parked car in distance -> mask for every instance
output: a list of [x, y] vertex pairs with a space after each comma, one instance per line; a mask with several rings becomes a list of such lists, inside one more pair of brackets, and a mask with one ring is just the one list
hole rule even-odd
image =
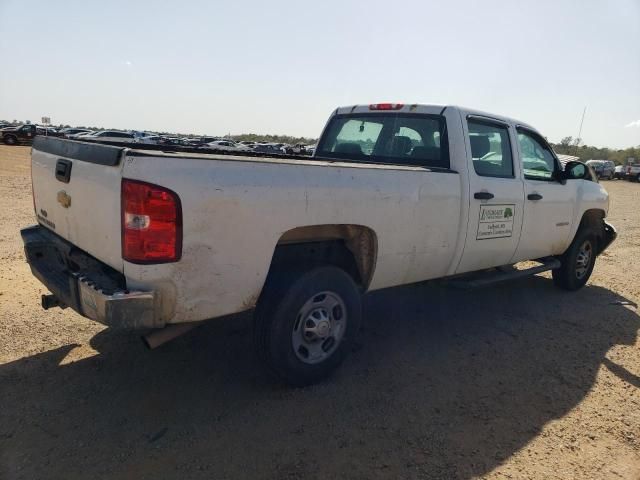
[[631, 164], [633, 165], [628, 165], [626, 168], [626, 173], [625, 177], [626, 179], [631, 181], [640, 182], [640, 164]]
[[134, 143], [135, 139], [134, 133], [114, 130], [105, 130], [87, 134], [81, 137], [83, 141], [100, 141], [113, 142], [130, 143]]
[[160, 144], [165, 145], [184, 146], [191, 147], [196, 146], [188, 138], [176, 137], [161, 137]]
[[258, 153], [280, 155], [284, 153], [281, 148], [274, 144], [266, 143], [259, 143], [255, 144], [251, 150]]
[[219, 137], [209, 136], [201, 136], [199, 137], [181, 138], [182, 144], [189, 146], [198, 147], [205, 146], [209, 143], [223, 139]]
[[606, 179], [611, 180], [614, 178], [615, 170], [615, 162], [608, 160], [589, 160], [585, 162], [593, 169], [598, 179]]
[[76, 135], [84, 133], [91, 133], [93, 132], [89, 129], [83, 128], [66, 128], [59, 130], [60, 137], [61, 136], [65, 138], [75, 138]]
[[242, 144], [238, 144], [230, 140], [218, 140], [205, 144], [204, 147], [213, 149], [231, 151], [250, 151], [251, 149]]
[[624, 179], [626, 175], [625, 169], [625, 165], [616, 165], [614, 171], [614, 179]]
[[9, 145], [30, 144], [36, 136], [40, 135], [49, 136], [59, 136], [58, 132], [54, 129], [49, 127], [45, 127], [33, 124], [25, 124], [12, 127], [8, 127], [1, 130], [0, 131], [3, 143]]
[[81, 132], [73, 134], [69, 134], [67, 138], [74, 140], [80, 140], [84, 137], [92, 135], [96, 132], [92, 130], [88, 130], [90, 131]]
[[303, 155], [307, 155], [308, 153], [308, 146], [305, 144], [300, 143], [293, 145], [289, 145], [285, 147], [285, 150], [287, 154]]
[[158, 145], [162, 143], [164, 139], [162, 136], [158, 135], [145, 135], [143, 136], [139, 136], [135, 138], [135, 142], [137, 143], [154, 145]]
[[[344, 106], [335, 110], [322, 133], [315, 156], [302, 160], [285, 156], [258, 157], [235, 151], [188, 156], [137, 147], [134, 151], [103, 144], [82, 144], [54, 138], [37, 138], [32, 149], [32, 184], [38, 225], [22, 230], [26, 257], [34, 275], [53, 293], [42, 298], [43, 308], [70, 307], [83, 316], [116, 328], [164, 328], [146, 336], [148, 345], [158, 345], [194, 327], [199, 322], [254, 309], [255, 348], [272, 373], [292, 386], [319, 382], [337, 368], [353, 348], [362, 318], [362, 295], [369, 291], [445, 277], [477, 272], [465, 285], [470, 288], [549, 271], [557, 287], [573, 291], [585, 286], [600, 255], [616, 237], [615, 229], [605, 221], [610, 197], [582, 162], [568, 162], [563, 169], [543, 135], [521, 121], [455, 106], [384, 104]], [[536, 263], [526, 268], [496, 271], [498, 267], [525, 261]], [[523, 284], [522, 295], [545, 296], [545, 288], [533, 293], [531, 284]]]

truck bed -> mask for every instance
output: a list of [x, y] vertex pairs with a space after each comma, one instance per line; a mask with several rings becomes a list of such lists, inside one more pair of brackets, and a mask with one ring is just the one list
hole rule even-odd
[[[375, 289], [452, 274], [461, 247], [459, 234], [463, 196], [460, 176], [456, 171], [412, 166], [349, 162], [288, 155], [236, 154], [191, 149], [88, 143], [56, 139], [36, 139], [32, 156], [35, 207], [39, 223], [83, 251], [124, 275], [128, 290], [154, 291], [159, 313], [156, 325], [202, 320], [250, 309], [255, 305], [265, 281], [276, 246], [293, 238], [314, 241], [337, 229], [366, 229], [374, 233], [370, 255], [376, 259], [366, 286]], [[180, 197], [182, 213], [182, 255], [178, 262], [160, 264], [134, 264], [123, 259], [121, 243], [121, 183], [123, 179], [158, 185], [175, 192]], [[72, 165], [68, 184], [56, 178], [57, 164], [62, 161]]]

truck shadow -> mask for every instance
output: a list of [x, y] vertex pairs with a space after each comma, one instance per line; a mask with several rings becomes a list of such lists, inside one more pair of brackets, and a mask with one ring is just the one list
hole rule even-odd
[[0, 477], [9, 478], [454, 478], [470, 479], [490, 471], [534, 439], [548, 422], [561, 417], [581, 402], [593, 384], [601, 365], [624, 381], [639, 387], [639, 378], [606, 358], [607, 351], [616, 345], [633, 345], [640, 325], [640, 316], [620, 303], [625, 299], [602, 287], [590, 286], [572, 295], [555, 289], [547, 278], [535, 277], [507, 285], [467, 293], [428, 283], [380, 291], [367, 297], [361, 346], [330, 381], [304, 389], [289, 389], [269, 381], [251, 352], [250, 315], [213, 322], [155, 351], [146, 351], [136, 337], [106, 330], [91, 339], [97, 355], [60, 365], [75, 345], [68, 345], [0, 366]]

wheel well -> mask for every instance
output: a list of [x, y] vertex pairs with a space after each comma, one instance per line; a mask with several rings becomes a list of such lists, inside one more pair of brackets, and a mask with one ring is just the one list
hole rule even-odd
[[311, 268], [318, 265], [334, 265], [341, 268], [351, 275], [355, 282], [366, 291], [373, 275], [377, 253], [377, 240], [374, 232], [366, 226], [339, 224], [337, 225], [320, 225], [300, 227], [287, 231], [281, 236], [275, 249], [269, 272], [292, 267], [299, 268]]
[[600, 230], [601, 228], [602, 222], [605, 216], [605, 211], [598, 209], [591, 209], [584, 212], [580, 224], [580, 228], [590, 228]]
[[605, 211], [598, 209], [591, 209], [584, 212], [582, 217], [578, 231], [584, 229], [588, 229], [592, 231], [597, 235], [598, 243], [601, 243], [604, 232], [603, 225], [603, 221], [605, 217]]

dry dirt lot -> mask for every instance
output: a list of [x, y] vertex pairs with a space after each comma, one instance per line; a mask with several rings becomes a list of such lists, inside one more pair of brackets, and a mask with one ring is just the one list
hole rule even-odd
[[0, 479], [202, 478], [327, 479], [333, 478], [640, 479], [640, 315], [640, 185], [621, 181], [605, 183], [612, 195], [611, 221], [619, 228], [619, 239], [598, 261], [590, 284], [576, 294], [556, 290], [546, 275], [469, 293], [434, 284], [419, 284], [376, 293], [367, 297], [362, 343], [338, 373], [326, 383], [305, 389], [290, 389], [270, 382], [252, 355], [248, 316], [213, 322], [155, 351], [146, 351], [135, 335], [108, 331], [68, 310], [42, 311], [38, 302], [43, 289], [31, 276], [22, 256], [19, 229], [33, 223], [27, 147], [0, 147], [0, 259]]

